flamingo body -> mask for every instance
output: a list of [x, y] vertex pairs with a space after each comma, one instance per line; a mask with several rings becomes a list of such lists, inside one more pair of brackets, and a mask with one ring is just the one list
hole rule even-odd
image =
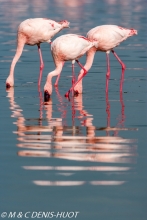
[[84, 55], [94, 44], [86, 38], [82, 36], [73, 34], [66, 34], [68, 35], [63, 35], [55, 39], [52, 43], [51, 47], [52, 55], [54, 59], [55, 63], [59, 61], [70, 61], [78, 59]]
[[[50, 72], [47, 77], [46, 83], [44, 87], [44, 93], [49, 95], [45, 95], [49, 97], [51, 95], [52, 91], [52, 83], [51, 81], [53, 76], [59, 76], [65, 61], [72, 61], [72, 65], [73, 63], [74, 65], [75, 59], [81, 67], [82, 67], [81, 63], [80, 65], [78, 59], [86, 53], [90, 48], [94, 46], [97, 47], [97, 42], [94, 41], [92, 42], [86, 38], [82, 36], [73, 34], [66, 34], [68, 35], [63, 35], [57, 38], [52, 42], [51, 46], [51, 50], [54, 62], [56, 67], [54, 71]], [[58, 79], [57, 77], [57, 82], [54, 84], [57, 85], [58, 83], [59, 77]]]
[[[50, 43], [53, 36], [59, 32], [64, 26], [61, 26], [63, 25], [59, 23], [54, 21], [54, 20], [43, 18], [37, 18], [33, 19], [28, 19], [24, 21], [19, 25], [18, 30], [18, 36], [22, 34], [25, 38], [25, 44], [33, 46], [34, 45], [46, 42]], [[68, 21], [67, 24], [66, 23], [65, 27], [68, 27], [68, 23], [69, 25]]]
[[[98, 47], [96, 48], [92, 48], [87, 52], [87, 56], [86, 63], [84, 66], [84, 68], [88, 71], [91, 67], [92, 66], [95, 54], [97, 51], [106, 52], [107, 64], [106, 84], [106, 92], [108, 92], [108, 83], [110, 76], [110, 66], [109, 55], [110, 51], [112, 52], [122, 67], [122, 79], [124, 76], [125, 64], [124, 64], [114, 51], [113, 49], [119, 45], [122, 42], [128, 38], [132, 36], [137, 34], [137, 30], [133, 29], [129, 29], [125, 28], [115, 25], [101, 25], [103, 26], [98, 26], [90, 30], [87, 34], [87, 38], [91, 41], [97, 41], [98, 45]], [[78, 80], [73, 86], [70, 90], [74, 88], [75, 91], [79, 93], [82, 93], [82, 85], [83, 71], [82, 68], [79, 74]], [[122, 90], [122, 86], [121, 85], [120, 90]]]
[[119, 26], [115, 25], [101, 25], [103, 26], [98, 26], [90, 30], [87, 34], [87, 38], [92, 41], [94, 40], [98, 41], [98, 48], [95, 50], [98, 51], [106, 52], [111, 50], [118, 46], [118, 45], [129, 37], [134, 36], [132, 35], [137, 34], [137, 31], [133, 29], [129, 29], [123, 28]]
[[28, 19], [24, 21], [19, 25], [17, 33], [17, 46], [16, 53], [13, 59], [11, 64], [10, 71], [9, 75], [6, 81], [6, 87], [10, 87], [14, 85], [14, 69], [16, 64], [22, 53], [24, 45], [32, 45], [30, 46], [36, 45], [38, 46], [38, 50], [40, 58], [40, 68], [41, 70], [44, 66], [43, 60], [40, 47], [40, 43], [47, 42], [51, 42], [52, 37], [64, 28], [69, 27], [69, 22], [65, 20], [63, 21], [57, 22], [50, 19], [44, 18], [36, 18], [32, 19]]

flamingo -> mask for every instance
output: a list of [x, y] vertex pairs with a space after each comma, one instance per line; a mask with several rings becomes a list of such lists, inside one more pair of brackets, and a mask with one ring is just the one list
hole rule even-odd
[[72, 84], [76, 83], [75, 82], [74, 71], [74, 66], [75, 60], [83, 70], [85, 74], [87, 72], [80, 62], [77, 60], [86, 53], [90, 48], [94, 46], [97, 48], [98, 43], [94, 41], [92, 42], [83, 36], [78, 35], [74, 34], [67, 34], [59, 37], [54, 40], [51, 45], [51, 50], [53, 58], [55, 65], [55, 70], [49, 73], [44, 87], [44, 100], [47, 101], [48, 101], [52, 92], [52, 77], [54, 76], [58, 76], [56, 80], [55, 85], [56, 87], [58, 84], [59, 78], [65, 61], [72, 61], [72, 69], [73, 77]]
[[[114, 50], [114, 48], [118, 46], [121, 42], [134, 35], [137, 35], [137, 30], [133, 29], [126, 29], [126, 28], [115, 25], [101, 25], [103, 26], [98, 26], [90, 30], [87, 34], [87, 38], [91, 41], [93, 41], [93, 40], [98, 42], [98, 48], [94, 47], [92, 47], [87, 53], [86, 63], [83, 68], [87, 70], [84, 73], [82, 68], [81, 71], [80, 71], [77, 82], [73, 85], [71, 89], [64, 96], [68, 96], [71, 90], [73, 90], [73, 88], [77, 95], [77, 93], [82, 93], [82, 80], [83, 78], [91, 67], [94, 59], [95, 54], [97, 51], [106, 52], [107, 65], [106, 82], [106, 92], [108, 92], [108, 84], [110, 76], [110, 65], [109, 56], [110, 50], [116, 58], [120, 64], [122, 68], [122, 80], [124, 77], [124, 72], [126, 68], [125, 64], [123, 63]], [[122, 91], [122, 82], [120, 85], [120, 91]]]
[[[9, 88], [12, 86], [14, 86], [14, 69], [17, 62], [21, 55], [25, 44], [33, 46], [33, 45], [37, 45], [40, 58], [40, 70], [42, 70], [44, 66], [41, 50], [40, 45], [40, 43], [46, 42], [51, 43], [51, 40], [53, 36], [59, 32], [64, 28], [68, 28], [69, 26], [69, 22], [65, 20], [58, 22], [45, 18], [36, 18], [32, 19], [29, 19], [25, 20], [19, 25], [17, 35], [17, 46], [16, 53], [13, 59], [11, 64], [10, 71], [8, 78], [6, 80], [6, 87]], [[42, 72], [40, 72], [39, 80], [38, 81], [38, 85], [40, 85]]]

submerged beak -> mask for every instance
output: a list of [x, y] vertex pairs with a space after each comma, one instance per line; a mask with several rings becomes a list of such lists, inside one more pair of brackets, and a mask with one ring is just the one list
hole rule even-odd
[[9, 89], [11, 87], [9, 83], [6, 83], [6, 88]]
[[48, 91], [46, 90], [44, 93], [44, 101], [47, 102], [50, 100], [50, 95]]

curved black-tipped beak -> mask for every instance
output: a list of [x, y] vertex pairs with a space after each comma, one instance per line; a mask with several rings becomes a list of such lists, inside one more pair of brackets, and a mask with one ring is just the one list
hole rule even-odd
[[6, 88], [9, 89], [11, 87], [9, 83], [6, 83]]
[[50, 95], [47, 90], [44, 92], [44, 101], [47, 102], [50, 100]]

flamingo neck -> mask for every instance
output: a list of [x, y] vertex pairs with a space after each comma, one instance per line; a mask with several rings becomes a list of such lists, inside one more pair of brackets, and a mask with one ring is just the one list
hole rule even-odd
[[14, 69], [16, 64], [22, 53], [23, 48], [25, 43], [25, 39], [21, 39], [23, 40], [21, 41], [18, 40], [18, 43], [15, 56], [14, 57], [11, 64], [10, 71], [9, 75], [6, 81], [6, 85], [7, 83], [11, 86], [15, 85], [14, 84]]
[[[84, 69], [86, 69], [88, 71], [91, 67], [93, 63], [95, 52], [96, 54], [96, 49], [97, 48], [93, 47], [87, 52], [86, 64], [84, 65]], [[74, 91], [78, 91], [78, 93], [82, 93], [83, 88], [82, 87], [82, 81], [83, 77], [77, 84], [74, 88]], [[79, 74], [78, 79], [79, 80], [81, 78], [84, 72], [82, 68]]]
[[[86, 61], [86, 65], [85, 63], [84, 67], [88, 72], [91, 67], [93, 63], [95, 52], [96, 54], [96, 49], [97, 48], [93, 47], [87, 52], [86, 57], [87, 55]], [[79, 74], [78, 79], [82, 76], [83, 72], [84, 72], [82, 68]], [[82, 83], [82, 80], [81, 81]]]
[[96, 48], [94, 47], [92, 47], [87, 53], [87, 57], [85, 66], [83, 67], [88, 71], [90, 69], [93, 63], [94, 57], [96, 52]]
[[18, 54], [16, 54], [12, 61], [12, 63], [10, 69], [10, 74], [9, 75], [13, 76], [14, 74], [14, 69], [17, 62], [19, 58], [17, 55]]
[[12, 61], [10, 69], [9, 75], [6, 80], [6, 85], [7, 83], [11, 86], [15, 85], [14, 84], [14, 69], [17, 62], [20, 56], [17, 51]]
[[44, 91], [46, 91], [46, 89], [49, 93], [50, 95], [52, 92], [52, 77], [57, 76], [59, 75], [62, 69], [62, 65], [63, 67], [62, 62], [58, 62], [58, 64], [56, 66], [55, 70], [49, 73], [47, 77], [46, 83], [44, 87]]
[[48, 84], [52, 84], [52, 77], [53, 77], [59, 74], [60, 72], [59, 73], [58, 68], [56, 68], [56, 69], [48, 74], [47, 78], [47, 82]]

